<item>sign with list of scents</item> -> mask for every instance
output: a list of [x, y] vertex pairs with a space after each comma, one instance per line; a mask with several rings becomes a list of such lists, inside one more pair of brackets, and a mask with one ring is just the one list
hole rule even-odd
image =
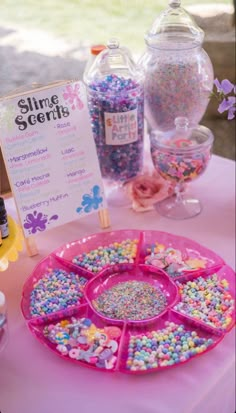
[[56, 85], [33, 90], [0, 100], [0, 139], [4, 160], [13, 192], [25, 237], [30, 236], [77, 219], [88, 214], [102, 210], [106, 207], [103, 185], [94, 141], [92, 135], [86, 97], [86, 91], [82, 82], [63, 82]]

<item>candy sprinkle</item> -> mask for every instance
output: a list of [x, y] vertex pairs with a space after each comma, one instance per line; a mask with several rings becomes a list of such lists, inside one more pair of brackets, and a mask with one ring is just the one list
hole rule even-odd
[[155, 65], [150, 59], [150, 64], [146, 72], [145, 81], [145, 115], [151, 129], [155, 129], [163, 131], [171, 130], [174, 126], [175, 117], [182, 116], [188, 118], [191, 124], [198, 124], [204, 113], [209, 100], [209, 95], [205, 92], [205, 88], [198, 87], [202, 81], [202, 73], [206, 74], [207, 84], [205, 87], [211, 89], [212, 80], [212, 69], [203, 58], [201, 71], [199, 68], [199, 61], [190, 54], [180, 53], [179, 51], [166, 54], [160, 53], [155, 55]]
[[156, 246], [152, 244], [152, 247], [147, 249], [147, 253], [151, 251], [151, 254], [145, 257], [145, 264], [154, 266], [165, 270], [171, 278], [175, 278], [181, 276], [183, 273], [198, 270], [206, 267], [207, 263], [206, 259], [199, 255], [198, 258], [185, 257], [183, 253], [179, 250], [172, 247], [167, 247], [167, 248], [163, 245], [156, 243]]
[[165, 295], [163, 293], [160, 289], [146, 282], [132, 281], [118, 283], [113, 287], [106, 290], [93, 301], [94, 308], [103, 315], [112, 319], [127, 320], [125, 319], [134, 320], [141, 320], [150, 318], [156, 316], [164, 310], [167, 304]]
[[34, 285], [30, 297], [30, 312], [33, 317], [41, 316], [52, 313], [56, 311], [61, 310], [80, 303], [83, 296], [83, 289], [87, 281], [87, 279], [72, 272], [69, 273], [61, 269], [51, 269], [40, 278]]
[[54, 344], [57, 351], [63, 355], [75, 360], [82, 361], [97, 367], [110, 370], [114, 368], [117, 358], [117, 353], [119, 345], [119, 339], [121, 335], [121, 330], [115, 326], [105, 326], [102, 328], [98, 328], [90, 318], [81, 318], [73, 317], [70, 319], [66, 319], [54, 324], [50, 324], [44, 327], [43, 334]]
[[173, 182], [189, 182], [196, 178], [200, 175], [205, 171], [211, 156], [211, 149], [210, 145], [207, 146], [200, 151], [198, 147], [192, 149], [192, 151], [187, 154], [185, 152], [180, 150], [176, 152], [172, 151], [170, 146], [170, 150], [164, 149], [163, 151], [157, 147], [154, 141], [152, 141], [151, 146], [151, 152], [153, 164], [155, 168], [158, 172], [164, 179], [169, 180]]

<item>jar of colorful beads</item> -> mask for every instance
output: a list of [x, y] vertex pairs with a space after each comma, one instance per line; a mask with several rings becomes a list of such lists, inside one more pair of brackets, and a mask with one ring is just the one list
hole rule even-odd
[[5, 295], [0, 290], [0, 352], [3, 350], [7, 342], [8, 337], [7, 322], [6, 302]]
[[165, 179], [173, 183], [174, 193], [175, 194], [158, 203], [156, 207], [159, 213], [169, 218], [178, 219], [183, 219], [190, 218], [200, 213], [202, 209], [200, 201], [194, 197], [185, 193], [185, 184], [199, 177], [205, 171], [211, 156], [211, 151], [214, 138], [210, 129], [200, 125], [190, 129], [188, 119], [184, 117], [178, 117], [175, 121], [176, 126], [174, 130], [164, 133], [157, 131], [151, 131], [150, 138], [150, 147], [153, 164], [158, 173]]
[[142, 171], [143, 161], [144, 114], [143, 74], [134, 62], [128, 49], [119, 46], [119, 42], [114, 38], [108, 42], [107, 49], [103, 50], [97, 57], [87, 74], [85, 74], [84, 79], [87, 89], [88, 102], [90, 114], [93, 135], [96, 145], [102, 176], [107, 184], [117, 189], [124, 183], [138, 175]]
[[145, 38], [147, 49], [139, 62], [145, 73], [145, 81], [144, 85], [145, 93], [145, 116], [148, 123], [149, 129], [157, 129], [163, 131], [169, 130], [174, 127], [174, 121], [176, 117], [183, 116], [188, 118], [191, 125], [198, 124], [205, 112], [213, 85], [214, 78], [212, 65], [207, 53], [203, 50], [202, 45], [204, 37], [204, 32], [196, 24], [191, 17], [180, 5], [180, 0], [169, 0], [169, 8], [158, 16]]

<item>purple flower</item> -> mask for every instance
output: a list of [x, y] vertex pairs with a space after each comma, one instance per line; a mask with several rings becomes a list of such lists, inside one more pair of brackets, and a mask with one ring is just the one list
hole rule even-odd
[[236, 97], [230, 96], [231, 97], [224, 98], [222, 102], [220, 104], [218, 108], [218, 112], [221, 113], [225, 112], [223, 111], [228, 111], [228, 120], [232, 120], [235, 116], [235, 111]]
[[217, 78], [214, 81], [214, 83], [216, 87], [218, 92], [223, 94], [226, 95], [230, 93], [234, 88], [234, 93], [235, 91], [235, 86], [227, 79], [222, 80], [221, 84]]

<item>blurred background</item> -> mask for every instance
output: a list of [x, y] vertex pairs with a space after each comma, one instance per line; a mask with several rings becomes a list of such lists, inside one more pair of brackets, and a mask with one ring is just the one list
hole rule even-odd
[[[168, 6], [168, 0], [128, 0], [16, 0], [0, 0], [0, 97], [24, 85], [30, 85], [34, 82], [45, 84], [52, 81], [66, 79], [81, 79], [88, 58], [91, 44], [106, 43], [110, 37], [118, 37], [121, 44], [128, 47], [136, 60], [145, 52], [144, 34], [148, 30], [158, 14]], [[215, 76], [222, 80], [226, 77], [235, 84], [235, 2], [231, 0], [221, 0], [208, 3], [204, 0], [182, 0], [182, 6], [188, 10], [205, 32], [205, 38], [204, 47], [212, 60]], [[235, 121], [228, 121], [226, 116], [218, 114], [216, 101], [211, 100], [206, 113], [201, 123], [211, 128], [215, 134], [214, 153], [235, 160]], [[0, 192], [9, 189], [0, 153]]]

